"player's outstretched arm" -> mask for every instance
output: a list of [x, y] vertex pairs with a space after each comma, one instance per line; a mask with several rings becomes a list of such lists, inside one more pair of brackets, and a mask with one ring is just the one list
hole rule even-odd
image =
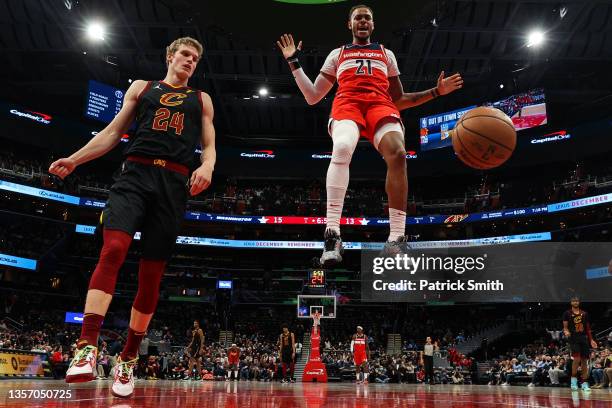
[[277, 42], [277, 45], [290, 66], [293, 75], [299, 88], [309, 105], [313, 105], [319, 102], [332, 88], [335, 81], [334, 77], [324, 73], [320, 73], [313, 84], [301, 67], [299, 61], [299, 53], [302, 47], [301, 40], [296, 47], [295, 43], [291, 34], [283, 34]]
[[146, 81], [138, 80], [133, 82], [125, 94], [123, 106], [120, 111], [111, 122], [111, 123], [90, 140], [86, 145], [68, 157], [57, 160], [50, 165], [49, 172], [63, 179], [75, 170], [77, 166], [97, 158], [105, 154], [114, 148], [119, 142], [122, 136], [128, 129], [135, 117], [138, 96], [146, 85]]
[[202, 92], [201, 97], [203, 109], [202, 116], [202, 130], [201, 141], [202, 149], [201, 160], [202, 164], [193, 172], [190, 181], [190, 194], [195, 197], [210, 186], [216, 160], [216, 150], [215, 141], [216, 135], [213, 122], [214, 112], [212, 101], [208, 94]]
[[423, 104], [439, 96], [446, 95], [463, 87], [463, 80], [460, 74], [458, 73], [445, 78], [443, 70], [437, 80], [437, 87], [418, 92], [410, 93], [405, 94], [399, 76], [389, 77], [389, 92], [395, 105], [400, 110], [402, 110]]

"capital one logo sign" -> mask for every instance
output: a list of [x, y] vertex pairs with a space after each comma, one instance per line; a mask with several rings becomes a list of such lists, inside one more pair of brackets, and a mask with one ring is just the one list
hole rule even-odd
[[332, 157], [332, 152], [325, 152], [321, 153], [316, 153], [311, 155], [311, 158], [316, 159], [331, 159]]
[[531, 140], [531, 144], [539, 144], [559, 141], [566, 140], [570, 138], [571, 138], [571, 134], [570, 134], [565, 130], [561, 130], [563, 131], [560, 131], [544, 135], [542, 138], [535, 138]]
[[239, 155], [242, 157], [248, 158], [265, 159], [271, 159], [275, 158], [275, 155], [273, 150], [256, 150], [258, 151], [248, 152], [243, 152]]
[[[122, 142], [129, 142], [129, 134], [125, 133], [126, 134], [123, 134], [120, 140]], [[96, 131], [91, 131], [91, 135], [94, 136], [95, 136], [100, 132]]]
[[311, 370], [305, 373], [308, 375], [323, 375], [323, 369], [313, 369], [315, 370]]
[[46, 114], [38, 112], [30, 111], [22, 111], [15, 109], [11, 109], [9, 112], [14, 115], [32, 120], [47, 125], [51, 123], [52, 117], [51, 115]]

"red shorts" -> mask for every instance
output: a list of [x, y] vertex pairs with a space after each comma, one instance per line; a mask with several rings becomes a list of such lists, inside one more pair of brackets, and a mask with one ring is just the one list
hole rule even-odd
[[365, 362], [367, 362], [367, 356], [364, 354], [366, 353], [358, 353], [354, 354], [354, 362], [356, 366], [360, 366]]
[[228, 363], [229, 363], [230, 366], [236, 365], [237, 367], [239, 364], [239, 359], [229, 359]]
[[[391, 117], [396, 118], [401, 124], [401, 117], [397, 108], [390, 99], [385, 98], [379, 94], [371, 92], [352, 94], [344, 93], [336, 96], [333, 102], [330, 119], [334, 120], [352, 120], [359, 126], [361, 136], [367, 138], [372, 144], [377, 126], [382, 119]], [[331, 135], [331, 120], [330, 120], [329, 132]]]

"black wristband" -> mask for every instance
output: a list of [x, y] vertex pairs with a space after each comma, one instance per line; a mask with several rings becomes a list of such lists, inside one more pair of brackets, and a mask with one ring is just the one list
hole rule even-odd
[[301, 67], [300, 63], [299, 62], [299, 58], [301, 55], [301, 50], [297, 49], [296, 50], [291, 56], [286, 59], [288, 63], [292, 68], [293, 69], [297, 69]]
[[301, 68], [301, 66], [297, 57], [291, 57], [287, 59], [287, 61], [289, 65], [292, 70]]
[[433, 98], [438, 98], [436, 97], [440, 96], [439, 91], [438, 92], [437, 88], [433, 88], [430, 92], [430, 94], [431, 94]]

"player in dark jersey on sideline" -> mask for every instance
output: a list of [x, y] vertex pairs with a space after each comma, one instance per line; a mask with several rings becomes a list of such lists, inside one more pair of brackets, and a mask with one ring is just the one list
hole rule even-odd
[[279, 337], [279, 360], [281, 364], [283, 379], [280, 381], [283, 383], [294, 382], [293, 375], [296, 349], [295, 334], [289, 331], [288, 325], [283, 325], [282, 332]]
[[577, 371], [579, 366], [581, 367], [582, 383], [582, 390], [586, 392], [591, 391], [588, 382], [589, 374], [588, 363], [590, 356], [590, 348], [597, 348], [597, 344], [592, 337], [590, 323], [590, 319], [588, 313], [580, 308], [580, 300], [578, 296], [571, 297], [571, 309], [566, 311], [563, 316], [563, 332], [568, 341], [572, 356], [571, 390], [578, 390], [578, 386]]
[[[80, 382], [93, 380], [95, 371], [99, 331], [114, 292], [118, 272], [124, 261], [135, 232], [140, 230], [142, 255], [139, 266], [138, 290], [132, 307], [127, 341], [115, 368], [112, 391], [115, 396], [130, 397], [134, 388], [133, 371], [139, 345], [144, 336], [157, 304], [160, 283], [166, 263], [171, 255], [185, 210], [188, 195], [196, 196], [210, 185], [216, 158], [212, 101], [206, 93], [188, 87], [187, 82], [194, 72], [204, 49], [196, 39], [186, 37], [175, 40], [166, 50], [167, 73], [163, 81], [134, 81], [126, 92], [123, 106], [113, 121], [82, 148], [67, 158], [60, 159], [51, 164], [49, 172], [63, 178], [72, 173], [77, 166], [102, 156], [114, 148], [132, 123], [136, 120], [136, 129], [121, 167], [121, 173], [111, 188], [110, 194], [101, 218], [103, 241], [100, 258], [91, 278], [85, 306], [81, 335], [77, 343], [78, 349], [66, 376], [66, 382]], [[200, 142], [202, 146], [201, 164], [190, 174], [194, 159], [194, 151]]]
[[309, 104], [316, 104], [330, 91], [337, 79], [339, 85], [333, 102], [328, 129], [333, 142], [332, 156], [328, 170], [326, 182], [327, 198], [327, 221], [324, 236], [325, 245], [320, 261], [323, 266], [332, 265], [341, 261], [343, 250], [340, 234], [340, 222], [345, 195], [349, 182], [349, 165], [360, 135], [367, 138], [383, 157], [387, 165], [386, 190], [389, 202], [390, 233], [384, 251], [389, 254], [398, 253], [398, 248], [405, 240], [405, 227], [408, 187], [404, 131], [399, 111], [422, 104], [441, 95], [445, 95], [462, 87], [463, 81], [459, 73], [444, 79], [444, 71], [439, 75], [436, 88], [414, 93], [404, 93], [399, 77], [400, 73], [396, 59], [393, 53], [380, 44], [369, 42], [374, 27], [373, 12], [369, 6], [357, 5], [350, 9], [348, 25], [353, 37], [352, 43], [333, 50], [327, 58], [313, 85], [300, 66], [299, 55], [302, 45], [301, 40], [296, 48], [292, 34], [283, 34], [277, 44], [288, 62], [298, 86]]
[[[193, 326], [191, 342], [188, 345], [186, 349], [189, 359], [189, 366], [187, 375], [182, 380], [198, 379], [202, 371], [201, 364], [201, 360], [204, 353], [204, 347], [205, 337], [198, 320], [195, 320]], [[194, 375], [193, 373], [194, 364], [196, 368], [196, 372]]]
[[[365, 335], [362, 326], [357, 326], [357, 332], [352, 336], [351, 345], [351, 351], [353, 354], [353, 358], [356, 370], [356, 383], [359, 384], [363, 383], [367, 385], [368, 381], [369, 371], [367, 366], [370, 354], [367, 335]], [[361, 373], [363, 373], [363, 378], [361, 378]]]

